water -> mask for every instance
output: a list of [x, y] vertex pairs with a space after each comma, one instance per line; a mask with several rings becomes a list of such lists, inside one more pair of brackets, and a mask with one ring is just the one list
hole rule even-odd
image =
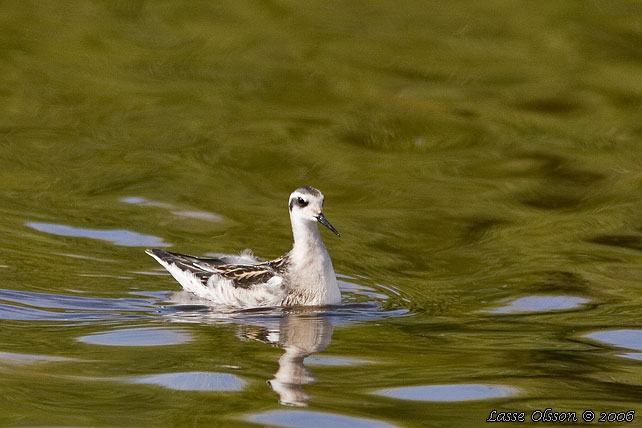
[[[316, 426], [447, 427], [485, 426], [491, 410], [531, 413], [548, 407], [565, 412], [642, 410], [642, 214], [642, 50], [642, 6], [634, 0], [507, 2], [289, 2], [99, 2], [73, 0], [58, 2], [5, 1], [0, 12], [0, 427]], [[249, 247], [262, 258], [279, 257], [291, 245], [286, 196], [301, 184], [319, 187], [326, 195], [325, 213], [342, 237], [322, 231], [340, 280], [345, 304], [326, 311], [255, 311], [221, 314], [187, 295], [143, 250], [150, 245], [193, 254], [234, 253]]]

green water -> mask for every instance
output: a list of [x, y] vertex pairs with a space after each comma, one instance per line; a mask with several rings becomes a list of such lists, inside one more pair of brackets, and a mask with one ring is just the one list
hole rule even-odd
[[[0, 5], [0, 427], [211, 427], [215, 426], [484, 427], [491, 410], [525, 412], [527, 425], [534, 410], [576, 411], [579, 427], [583, 410], [611, 412], [636, 411], [634, 427], [642, 417], [642, 3], [633, 0], [537, 1], [217, 2], [72, 1], [38, 2], [6, 0]], [[150, 245], [193, 254], [235, 253], [246, 247], [265, 258], [278, 257], [292, 245], [286, 201], [290, 192], [303, 184], [318, 187], [326, 194], [325, 213], [342, 237], [322, 231], [343, 288], [344, 306], [326, 311], [252, 312], [224, 317], [192, 299], [143, 252]]]

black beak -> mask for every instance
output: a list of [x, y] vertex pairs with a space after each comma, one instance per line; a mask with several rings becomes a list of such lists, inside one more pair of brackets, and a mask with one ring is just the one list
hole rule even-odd
[[316, 218], [317, 218], [318, 222], [325, 226], [338, 236], [340, 236], [339, 232], [335, 229], [325, 217], [323, 213], [319, 213], [321, 214], [318, 214]]

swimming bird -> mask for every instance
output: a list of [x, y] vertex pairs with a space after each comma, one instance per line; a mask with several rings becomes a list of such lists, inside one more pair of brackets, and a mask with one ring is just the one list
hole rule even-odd
[[262, 260], [245, 251], [239, 256], [227, 255], [206, 258], [180, 254], [158, 249], [149, 249], [145, 252], [155, 258], [182, 286], [186, 290], [217, 305], [240, 308], [291, 306], [302, 305], [314, 306], [337, 305], [341, 303], [341, 297], [331, 259], [321, 237], [317, 224], [322, 224], [339, 237], [339, 232], [332, 226], [323, 214], [324, 196], [318, 189], [308, 186], [295, 189], [289, 197], [289, 211], [294, 241], [292, 249], [282, 257], [269, 261]]

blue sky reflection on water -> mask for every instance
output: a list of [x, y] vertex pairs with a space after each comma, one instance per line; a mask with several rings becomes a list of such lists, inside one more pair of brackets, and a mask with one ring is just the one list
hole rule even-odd
[[80, 237], [101, 240], [111, 242], [115, 245], [133, 247], [167, 247], [172, 245], [163, 241], [163, 239], [155, 236], [142, 234], [123, 229], [101, 230], [97, 229], [81, 228], [50, 223], [28, 222], [26, 225], [36, 230], [52, 234], [73, 237]]

